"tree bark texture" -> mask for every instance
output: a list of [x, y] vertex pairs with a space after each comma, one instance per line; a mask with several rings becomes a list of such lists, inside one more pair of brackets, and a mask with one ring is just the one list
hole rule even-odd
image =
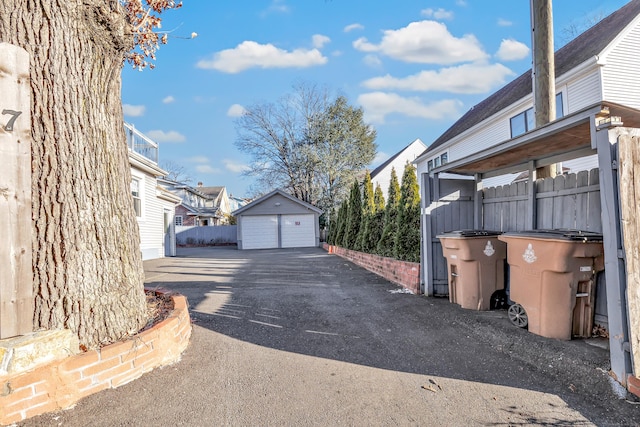
[[35, 304], [34, 329], [68, 328], [78, 333], [81, 344], [89, 348], [115, 341], [139, 330], [147, 320], [138, 229], [130, 192], [131, 177], [124, 131], [121, 101], [121, 71], [124, 53], [131, 47], [124, 15], [118, 1], [92, 0], [3, 0], [0, 4], [0, 40], [17, 45], [27, 50], [31, 56], [32, 138], [33, 267]]

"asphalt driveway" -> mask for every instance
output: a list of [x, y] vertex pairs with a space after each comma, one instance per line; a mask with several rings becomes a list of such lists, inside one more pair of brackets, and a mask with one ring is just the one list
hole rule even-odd
[[301, 249], [238, 251], [234, 248], [179, 249], [179, 257], [145, 262], [147, 285], [172, 289], [187, 296], [194, 327], [191, 343], [179, 363], [154, 371], [129, 384], [88, 397], [71, 410], [35, 418], [20, 425], [107, 426], [139, 426], [174, 425], [205, 426], [468, 425], [639, 425], [640, 407], [621, 398], [607, 376], [608, 352], [604, 339], [560, 341], [538, 337], [509, 324], [505, 311], [477, 312], [462, 309], [444, 299], [407, 294], [389, 282], [319, 248]]

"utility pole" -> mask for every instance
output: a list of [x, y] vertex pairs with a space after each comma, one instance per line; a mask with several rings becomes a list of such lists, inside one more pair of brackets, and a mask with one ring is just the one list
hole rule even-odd
[[[547, 124], [556, 119], [555, 90], [555, 74], [552, 0], [530, 0], [532, 45], [533, 59], [532, 71], [535, 121], [536, 128]], [[536, 178], [552, 177], [556, 175], [556, 164], [536, 169]]]

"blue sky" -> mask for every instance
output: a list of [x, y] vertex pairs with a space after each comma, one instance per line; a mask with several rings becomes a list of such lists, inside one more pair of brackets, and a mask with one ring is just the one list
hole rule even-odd
[[[378, 152], [373, 168], [417, 138], [428, 145], [450, 126], [468, 109], [531, 67], [529, 0], [366, 0], [254, 0], [236, 1], [184, 0], [182, 8], [164, 13], [162, 31], [169, 31], [169, 43], [158, 50], [154, 70], [137, 71], [125, 64], [122, 91], [125, 120], [160, 144], [160, 162], [169, 161], [184, 168], [193, 180], [193, 186], [200, 180], [206, 186], [225, 186], [234, 196], [246, 196], [252, 181], [241, 174], [249, 159], [235, 147], [236, 132], [234, 122], [245, 106], [275, 101], [292, 92], [294, 83], [305, 82], [327, 87], [335, 93], [346, 96], [351, 104], [363, 108], [366, 121], [376, 129]], [[626, 0], [554, 0], [553, 7], [556, 48], [566, 42], [568, 30], [607, 15], [624, 5]]]

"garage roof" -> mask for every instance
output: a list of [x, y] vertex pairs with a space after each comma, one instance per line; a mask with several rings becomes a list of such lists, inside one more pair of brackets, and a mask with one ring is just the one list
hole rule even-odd
[[313, 211], [318, 214], [322, 214], [324, 212], [322, 210], [291, 195], [281, 190], [278, 189], [271, 192], [232, 212], [232, 215], [237, 216], [246, 212], [256, 207], [256, 206], [264, 204], [268, 199], [279, 196], [283, 197], [288, 200], [294, 203], [298, 204], [305, 209]]

